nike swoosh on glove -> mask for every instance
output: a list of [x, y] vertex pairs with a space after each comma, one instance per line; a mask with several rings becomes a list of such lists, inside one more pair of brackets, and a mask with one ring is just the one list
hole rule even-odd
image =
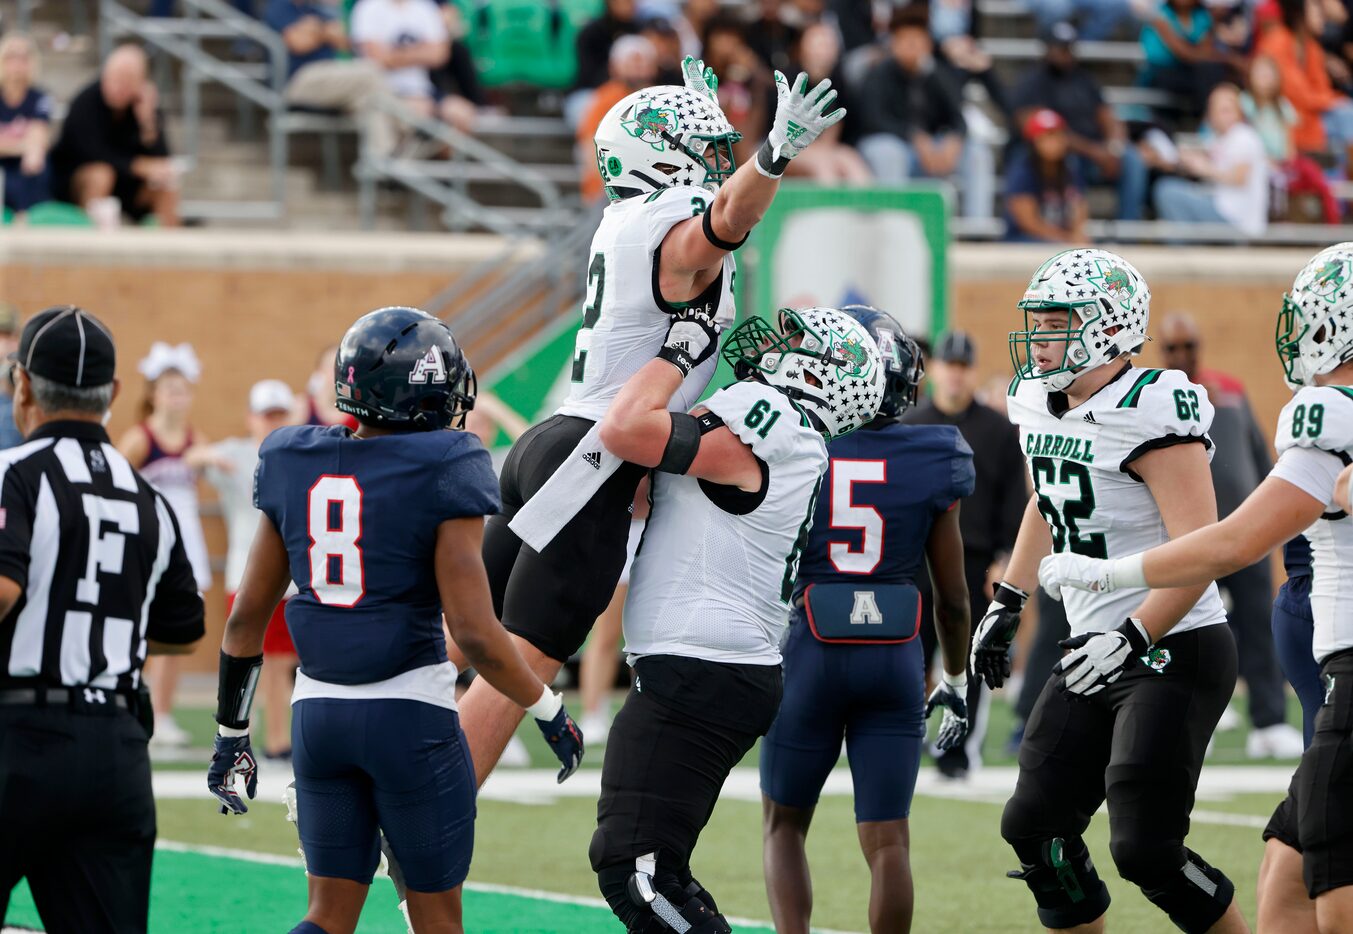
[[207, 776], [209, 790], [219, 801], [221, 814], [244, 814], [249, 810], [236, 790], [236, 778], [242, 779], [247, 797], [251, 800], [255, 798], [257, 787], [257, 763], [251, 748], [249, 736], [224, 736], [219, 734], [215, 737], [212, 757]]
[[1040, 584], [1049, 597], [1057, 601], [1062, 601], [1062, 590], [1066, 587], [1096, 593], [1109, 593], [1116, 589], [1113, 572], [1114, 562], [1072, 553], [1051, 554], [1040, 561], [1039, 574]]
[[579, 768], [584, 755], [584, 741], [582, 733], [565, 707], [561, 707], [551, 720], [536, 719], [536, 723], [552, 751], [562, 765], [557, 775], [557, 783], [562, 783]]
[[1150, 649], [1150, 639], [1140, 621], [1129, 618], [1118, 629], [1105, 633], [1087, 633], [1059, 642], [1059, 646], [1071, 651], [1053, 667], [1053, 676], [1060, 676], [1057, 686], [1059, 690], [1085, 696], [1094, 695], [1119, 679], [1125, 671]]

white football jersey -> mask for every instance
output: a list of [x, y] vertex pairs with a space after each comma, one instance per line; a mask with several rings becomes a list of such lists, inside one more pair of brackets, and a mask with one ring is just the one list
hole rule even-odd
[[[1353, 648], [1353, 521], [1332, 502], [1334, 480], [1353, 454], [1353, 388], [1340, 386], [1306, 387], [1297, 392], [1280, 413], [1275, 439], [1279, 460], [1272, 474], [1291, 481], [1327, 505], [1327, 512], [1304, 532], [1312, 547], [1312, 575], [1310, 601], [1314, 623], [1313, 650], [1317, 662], [1336, 652]], [[1313, 466], [1323, 472], [1323, 482], [1300, 482], [1292, 473], [1293, 461], [1306, 452], [1320, 452], [1320, 458]]]
[[659, 472], [653, 474], [652, 510], [633, 565], [623, 623], [626, 648], [632, 663], [639, 656], [664, 654], [699, 658], [725, 663], [779, 665], [781, 637], [787, 625], [793, 584], [813, 513], [819, 482], [828, 462], [826, 444], [780, 391], [758, 381], [741, 381], [719, 390], [704, 404], [765, 463], [769, 478], [759, 504], [746, 493], [724, 497], [729, 491], [693, 477]]
[[[666, 336], [673, 307], [659, 296], [657, 252], [671, 227], [704, 212], [715, 197], [710, 191], [690, 185], [659, 190], [646, 198], [633, 197], [608, 205], [592, 242], [583, 323], [577, 337], [570, 395], [556, 413], [599, 421], [627, 379], [657, 355]], [[713, 305], [712, 315], [725, 328], [735, 319], [733, 291], [736, 263], [731, 253], [724, 257], [722, 272], [695, 302]], [[671, 401], [671, 411], [688, 411], [703, 394], [717, 364], [717, 354], [691, 372]]]
[[[1201, 439], [1211, 458], [1212, 444], [1207, 432], [1215, 412], [1203, 387], [1189, 381], [1181, 371], [1129, 368], [1083, 403], [1056, 415], [1049, 406], [1064, 395], [1048, 392], [1038, 380], [1015, 380], [1008, 399], [1009, 417], [1017, 427], [1036, 490], [1039, 510], [1051, 529], [1054, 552], [1068, 551], [1098, 558], [1121, 558], [1167, 542], [1169, 536], [1150, 490], [1131, 470], [1132, 461], [1154, 448]], [[1114, 629], [1139, 608], [1149, 591], [1127, 587], [1104, 595], [1066, 588], [1062, 592], [1072, 635]], [[1180, 632], [1226, 621], [1215, 582], [1171, 632]]]

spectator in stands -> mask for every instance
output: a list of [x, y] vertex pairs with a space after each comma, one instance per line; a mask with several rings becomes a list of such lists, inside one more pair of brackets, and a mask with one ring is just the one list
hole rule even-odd
[[1045, 36], [1045, 56], [1042, 62], [1032, 65], [1020, 78], [1011, 97], [1018, 125], [1024, 126], [1035, 110], [1046, 108], [1054, 111], [1065, 120], [1073, 160], [1087, 184], [1114, 184], [1118, 194], [1118, 219], [1140, 220], [1148, 191], [1149, 169], [1129, 138], [1124, 124], [1104, 98], [1099, 83], [1077, 60], [1074, 49], [1077, 36], [1074, 26], [1067, 21], [1054, 25]]
[[644, 20], [640, 34], [652, 43], [656, 53], [657, 67], [655, 83], [681, 85], [683, 80], [681, 66], [684, 55], [681, 37], [671, 20], [663, 17], [650, 17]]
[[422, 116], [431, 116], [436, 110], [436, 89], [430, 73], [448, 62], [450, 51], [450, 39], [446, 23], [434, 0], [359, 0], [352, 10], [350, 26], [352, 40], [363, 57], [383, 68], [390, 92]]
[[1200, 113], [1205, 109], [1211, 91], [1227, 77], [1227, 57], [1214, 46], [1212, 15], [1196, 0], [1163, 0], [1157, 8], [1147, 13], [1140, 38], [1146, 62], [1141, 79], [1145, 85], [1179, 95], [1185, 99], [1193, 113]]
[[990, 217], [994, 180], [989, 147], [967, 140], [961, 97], [955, 82], [935, 65], [927, 9], [910, 5], [894, 12], [889, 29], [889, 54], [868, 71], [859, 86], [859, 151], [879, 182], [902, 185], [911, 178], [958, 179], [963, 213], [967, 217]]
[[1130, 0], [1024, 0], [1033, 14], [1039, 31], [1046, 32], [1056, 23], [1074, 21], [1078, 23], [1082, 38], [1089, 40], [1102, 40], [1110, 38], [1121, 23], [1129, 19], [1133, 8]]
[[[16, 426], [13, 416], [13, 385], [6, 367], [6, 372], [0, 376], [0, 450], [16, 447], [23, 443], [23, 437]], [[20, 318], [16, 308], [8, 303], [0, 303], [0, 359], [6, 359], [17, 350], [20, 327]]]
[[1066, 121], [1055, 111], [1045, 108], [1034, 111], [1025, 121], [1021, 131], [1027, 146], [1015, 149], [1006, 165], [1006, 239], [1014, 241], [1041, 241], [1071, 244], [1088, 242], [1085, 228], [1088, 212], [1083, 183], [1078, 166], [1071, 154], [1070, 135]]
[[99, 78], [82, 89], [71, 102], [61, 133], [50, 154], [56, 197], [88, 210], [92, 202], [111, 197], [118, 199], [122, 212], [137, 220], [153, 214], [162, 227], [178, 226], [178, 172], [170, 157], [155, 85], [148, 79], [146, 54], [137, 46], [124, 45], [116, 48], [105, 62]]
[[1342, 170], [1347, 167], [1349, 147], [1353, 145], [1353, 101], [1333, 89], [1327, 67], [1325, 52], [1309, 26], [1306, 0], [1279, 0], [1279, 20], [1269, 24], [1262, 32], [1256, 47], [1257, 53], [1272, 58], [1280, 73], [1282, 94], [1291, 102], [1297, 114], [1297, 123], [1293, 133], [1294, 144], [1300, 152], [1320, 155], [1332, 150]]
[[790, 176], [805, 176], [824, 184], [864, 184], [872, 179], [869, 168], [860, 155], [847, 141], [853, 133], [857, 118], [851, 115], [856, 105], [839, 67], [841, 50], [840, 41], [836, 31], [824, 23], [818, 22], [810, 25], [800, 33], [793, 49], [793, 57], [788, 76], [803, 71], [808, 75], [810, 88], [825, 78], [831, 79], [833, 88], [840, 88], [837, 104], [847, 110], [847, 117], [827, 130], [802, 155], [791, 162], [786, 174]]
[[631, 93], [655, 83], [657, 72], [657, 54], [651, 42], [641, 35], [627, 35], [619, 38], [611, 48], [611, 78], [597, 89], [577, 129], [577, 157], [581, 172], [580, 192], [585, 203], [598, 203], [603, 197], [603, 182], [597, 166], [593, 137], [601, 121], [613, 106]]
[[1252, 61], [1249, 76], [1249, 90], [1242, 94], [1242, 110], [1246, 119], [1260, 136], [1270, 163], [1270, 176], [1279, 182], [1291, 206], [1293, 199], [1312, 198], [1318, 202], [1321, 215], [1326, 223], [1337, 223], [1340, 215], [1339, 206], [1318, 164], [1308, 156], [1297, 153], [1293, 145], [1293, 133], [1297, 120], [1296, 111], [1281, 92], [1281, 76], [1273, 59], [1260, 55]]
[[0, 39], [0, 169], [4, 175], [4, 206], [21, 216], [33, 205], [50, 199], [51, 179], [47, 161], [47, 150], [50, 142], [51, 98], [46, 92], [34, 86], [38, 65], [36, 48], [28, 37], [16, 34]]
[[1245, 122], [1238, 87], [1223, 83], [1214, 90], [1208, 104], [1205, 129], [1210, 135], [1206, 149], [1181, 149], [1175, 176], [1162, 178], [1156, 184], [1153, 194], [1157, 215], [1168, 221], [1228, 223], [1249, 237], [1260, 236], [1267, 225], [1269, 197], [1268, 165], [1263, 143], [1255, 129]]
[[361, 120], [365, 147], [376, 157], [388, 157], [396, 147], [397, 135], [393, 120], [379, 108], [381, 103], [392, 98], [384, 71], [373, 61], [361, 59], [340, 59], [339, 54], [348, 51], [349, 43], [343, 25], [331, 7], [318, 0], [268, 0], [263, 21], [281, 35], [288, 51], [288, 79], [285, 89], [286, 100], [291, 106], [324, 110], [339, 110], [355, 114]]
[[685, 0], [675, 4], [680, 10], [679, 15], [674, 11], [671, 17], [671, 21], [680, 38], [683, 55], [702, 56], [703, 37], [709, 21], [719, 13], [721, 5], [720, 0]]
[[575, 88], [563, 101], [563, 115], [570, 126], [576, 128], [586, 111], [592, 95], [597, 88], [609, 79], [610, 49], [619, 36], [634, 34], [639, 31], [636, 0], [606, 0], [602, 15], [588, 23], [578, 32], [575, 43], [577, 64]]
[[732, 125], [742, 134], [742, 139], [733, 148], [738, 164], [744, 164], [754, 158], [756, 148], [769, 130], [769, 121], [775, 105], [775, 89], [771, 71], [745, 41], [745, 24], [738, 18], [726, 12], [708, 20], [703, 40], [703, 54], [706, 65], [713, 68], [719, 79], [717, 94], [720, 106]]
[[847, 53], [874, 43], [876, 38], [876, 25], [874, 15], [875, 4], [858, 2], [860, 0], [828, 0], [827, 6], [841, 35], [843, 46]]
[[753, 4], [749, 4], [753, 9], [747, 21], [746, 42], [768, 68], [790, 74], [792, 51], [800, 36], [800, 29], [790, 22], [790, 17], [783, 0], [758, 0]]
[[432, 71], [432, 79], [438, 95], [438, 114], [445, 123], [467, 133], [473, 132], [480, 110], [487, 104], [471, 49], [463, 39], [452, 38], [447, 62]]
[[339, 411], [336, 407], [335, 372], [335, 361], [338, 345], [327, 345], [317, 356], [314, 369], [307, 381], [306, 394], [298, 400], [292, 423], [321, 426], [343, 425], [356, 430], [358, 424], [355, 418]]

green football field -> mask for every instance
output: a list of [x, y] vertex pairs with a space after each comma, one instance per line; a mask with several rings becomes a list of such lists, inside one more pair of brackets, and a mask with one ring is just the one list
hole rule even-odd
[[[286, 770], [263, 768], [259, 798], [243, 818], [221, 817], [199, 783], [211, 722], [205, 709], [181, 718], [202, 746], [157, 769], [160, 845], [155, 864], [151, 922], [152, 932], [276, 932], [289, 930], [304, 914], [307, 893], [294, 830], [276, 801]], [[596, 771], [582, 772], [561, 789], [554, 785], [537, 738], [523, 732], [539, 769], [501, 771], [481, 795], [474, 861], [465, 897], [465, 929], [472, 932], [613, 932], [619, 928], [598, 897], [586, 854], [595, 818]], [[989, 768], [965, 786], [935, 782], [926, 764], [911, 816], [916, 932], [1018, 932], [1038, 930], [1031, 900], [1023, 884], [1003, 878], [1016, 861], [999, 836], [999, 820], [1012, 770], [1001, 750], [1010, 722], [1008, 711], [997, 703], [987, 746]], [[1255, 882], [1262, 848], [1258, 833], [1282, 794], [1283, 778], [1294, 765], [1270, 762], [1240, 768], [1243, 731], [1222, 734], [1204, 775], [1189, 845], [1232, 877], [1244, 912], [1253, 920]], [[760, 861], [760, 812], [752, 757], [732, 777], [693, 858], [693, 868], [740, 931], [770, 931]], [[815, 875], [815, 925], [826, 931], [867, 931], [868, 877], [858, 850], [849, 795], [824, 795], [810, 835], [809, 852]], [[1107, 821], [1101, 814], [1086, 836], [1114, 897], [1110, 926], [1114, 932], [1156, 932], [1174, 929], [1134, 888], [1118, 879], [1107, 851]], [[359, 931], [400, 933], [405, 930], [389, 881], [378, 874]], [[41, 928], [25, 888], [16, 890], [6, 922], [9, 926]]]

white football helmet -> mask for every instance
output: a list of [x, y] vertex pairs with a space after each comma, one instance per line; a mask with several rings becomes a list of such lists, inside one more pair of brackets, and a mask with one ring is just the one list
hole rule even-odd
[[597, 164], [608, 196], [612, 201], [679, 185], [693, 185], [715, 191], [736, 169], [732, 146], [741, 139], [710, 93], [701, 93], [684, 86], [653, 86], [630, 94], [611, 108], [600, 123], [594, 137]]
[[[1078, 248], [1057, 253], [1036, 270], [1018, 306], [1024, 311], [1025, 330], [1010, 332], [1009, 343], [1012, 361], [1019, 379], [1040, 379], [1050, 391], [1063, 391], [1083, 372], [1123, 356], [1134, 356], [1147, 338], [1150, 292], [1146, 282], [1134, 267], [1117, 254], [1102, 249]], [[1061, 365], [1049, 370], [1039, 370], [1033, 360], [1032, 343], [1062, 343], [1063, 353]], [[1030, 320], [1031, 312], [1067, 310], [1069, 316], [1066, 330], [1034, 330]], [[1106, 333], [1113, 326], [1119, 329], [1113, 334]]]
[[739, 379], [754, 375], [787, 394], [809, 421], [828, 440], [840, 437], [875, 419], [883, 399], [886, 374], [879, 348], [867, 329], [845, 312], [830, 308], [816, 307], [801, 309], [780, 309], [775, 326], [754, 315], [729, 332], [721, 351]]
[[1353, 356], [1353, 242], [1344, 242], [1323, 250], [1310, 260], [1296, 277], [1291, 291], [1284, 296], [1275, 336], [1276, 347], [1288, 386], [1294, 389], [1313, 384], [1314, 376], [1329, 372]]

